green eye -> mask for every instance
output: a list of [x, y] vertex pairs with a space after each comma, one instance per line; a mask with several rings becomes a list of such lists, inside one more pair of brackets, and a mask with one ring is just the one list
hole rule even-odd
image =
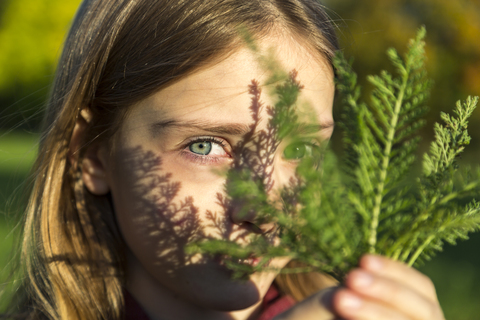
[[297, 143], [293, 143], [286, 147], [284, 151], [283, 157], [286, 159], [291, 160], [296, 160], [304, 158], [306, 156], [311, 155], [312, 151], [312, 147], [311, 146], [304, 143], [298, 142]]
[[202, 155], [207, 155], [211, 152], [212, 148], [212, 143], [209, 141], [202, 141], [193, 143], [189, 146], [189, 150], [194, 153]]

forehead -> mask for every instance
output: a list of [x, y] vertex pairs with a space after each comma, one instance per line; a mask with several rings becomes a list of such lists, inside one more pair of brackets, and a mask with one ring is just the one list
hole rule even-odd
[[[251, 97], [248, 92], [249, 86], [254, 80], [260, 83], [263, 92], [260, 100], [266, 105], [273, 105], [276, 98], [269, 94], [276, 83], [265, 85], [270, 77], [270, 73], [260, 60], [260, 55], [243, 46], [231, 54], [226, 58], [210, 65], [188, 76], [138, 103], [133, 107], [129, 116], [131, 122], [139, 122], [170, 119], [186, 121], [194, 121], [200, 118], [237, 122], [248, 122], [252, 119], [248, 111], [251, 101]], [[262, 57], [267, 57], [267, 53], [271, 52], [275, 60], [285, 72], [294, 70], [298, 72], [297, 80], [304, 86], [299, 99], [300, 104], [308, 103], [317, 114], [321, 121], [332, 121], [331, 110], [334, 89], [332, 69], [327, 61], [318, 54], [313, 54], [304, 46], [292, 39], [274, 39], [270, 38], [259, 42]]]

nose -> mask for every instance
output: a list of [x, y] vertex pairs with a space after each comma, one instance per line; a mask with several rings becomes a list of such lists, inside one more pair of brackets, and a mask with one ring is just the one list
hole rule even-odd
[[243, 201], [240, 199], [234, 199], [231, 203], [230, 214], [232, 222], [239, 225], [244, 224], [250, 224], [254, 225], [258, 224], [258, 215], [254, 208], [251, 207], [248, 203]]
[[250, 208], [244, 204], [239, 204], [238, 202], [232, 204], [230, 215], [232, 222], [245, 228], [252, 232], [259, 234], [265, 234], [273, 231], [275, 227], [275, 223], [261, 217], [261, 212], [259, 215], [259, 211], [261, 208], [254, 209]]
[[254, 231], [260, 233], [265, 233], [274, 229], [276, 224], [272, 221], [276, 210], [282, 210], [283, 206], [283, 200], [281, 196], [281, 191], [289, 182], [293, 176], [289, 170], [281, 164], [282, 159], [274, 156], [270, 166], [265, 166], [261, 172], [258, 171], [259, 166], [256, 167], [257, 170], [250, 170], [249, 176], [243, 176], [243, 181], [239, 181], [239, 184], [244, 184], [241, 192], [236, 193], [245, 195], [245, 197], [235, 197], [231, 200], [229, 212], [232, 222], [239, 225], [249, 226]]

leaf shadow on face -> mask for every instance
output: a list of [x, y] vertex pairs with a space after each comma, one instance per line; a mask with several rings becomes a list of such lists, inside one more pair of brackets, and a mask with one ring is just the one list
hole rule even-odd
[[131, 228], [136, 231], [134, 236], [144, 240], [140, 245], [150, 250], [156, 265], [169, 269], [174, 269], [186, 264], [188, 259], [181, 250], [185, 244], [198, 238], [201, 234], [201, 228], [198, 213], [198, 209], [194, 204], [193, 196], [188, 196], [183, 199], [177, 197], [181, 187], [181, 182], [172, 181], [172, 173], [165, 173], [162, 169], [162, 158], [151, 151], [143, 151], [141, 146], [123, 150], [120, 168], [128, 168], [131, 176], [131, 184], [130, 188], [134, 202], [132, 207], [127, 212], [128, 218], [126, 228]]
[[[208, 240], [224, 240], [242, 245], [247, 244], [251, 235], [264, 237], [267, 243], [273, 245], [277, 230], [271, 220], [272, 212], [284, 206], [283, 201], [295, 202], [293, 192], [287, 193], [290, 197], [281, 198], [275, 195], [280, 188], [293, 189], [296, 185], [294, 176], [288, 186], [276, 186], [273, 175], [275, 158], [280, 141], [279, 131], [286, 120], [280, 119], [279, 110], [274, 106], [265, 105], [261, 100], [262, 90], [257, 80], [252, 80], [247, 90], [251, 98], [248, 109], [251, 119], [248, 132], [243, 135], [242, 139], [233, 146], [232, 163], [225, 175], [224, 192], [218, 192], [212, 202], [216, 202], [217, 210], [210, 209], [203, 212], [195, 205], [195, 197], [205, 195], [196, 195], [180, 196], [182, 185], [180, 181], [175, 181], [173, 174], [164, 169], [161, 157], [151, 151], [146, 151], [139, 146], [124, 151], [120, 158], [122, 162], [118, 167], [127, 168], [132, 173], [131, 190], [133, 199], [138, 199], [130, 211], [138, 213], [132, 221], [136, 226], [138, 236], [144, 238], [143, 246], [152, 249], [154, 264], [170, 273], [183, 266], [206, 264], [208, 260], [229, 259], [220, 252], [209, 256], [207, 251], [200, 256], [196, 254], [186, 254], [184, 248], [190, 244]], [[294, 88], [294, 98], [290, 108], [294, 103], [297, 93], [303, 88], [296, 80], [297, 72], [291, 71], [288, 86]], [[291, 113], [288, 121], [295, 122], [295, 114]], [[272, 205], [272, 197], [278, 197], [276, 205]]]
[[[223, 193], [218, 192], [213, 200], [219, 209], [201, 212], [195, 204], [195, 195], [180, 197], [182, 185], [173, 175], [163, 168], [162, 158], [151, 151], [146, 151], [140, 146], [122, 151], [120, 167], [130, 170], [132, 199], [137, 199], [130, 210], [135, 216], [131, 221], [137, 231], [138, 236], [144, 239], [143, 247], [152, 249], [156, 265], [170, 273], [179, 268], [190, 265], [198, 265], [207, 263], [205, 257], [185, 254], [184, 248], [189, 244], [207, 239], [220, 239], [240, 243], [248, 242], [248, 237], [253, 233], [261, 233], [272, 239], [273, 230], [261, 230], [260, 225], [264, 221], [256, 221], [257, 208], [250, 206], [249, 201], [258, 205], [259, 194], [263, 202], [268, 201], [268, 193], [274, 188], [273, 171], [274, 156], [280, 142], [277, 136], [277, 129], [270, 120], [274, 114], [274, 108], [269, 106], [265, 107], [261, 101], [261, 88], [254, 79], [249, 87], [251, 98], [250, 111], [252, 122], [249, 126], [249, 130], [233, 148], [233, 162], [227, 173]], [[237, 194], [230, 188], [239, 183], [239, 174], [244, 176], [242, 180], [255, 185], [257, 194]], [[260, 128], [262, 116], [266, 116], [264, 128]], [[239, 221], [234, 222], [231, 215], [240, 215]]]
[[[249, 125], [249, 130], [233, 148], [233, 160], [230, 168], [225, 175], [224, 191], [216, 194], [212, 199], [218, 209], [201, 212], [195, 201], [195, 197], [204, 195], [182, 195], [182, 183], [176, 180], [174, 175], [164, 168], [162, 158], [157, 154], [140, 146], [123, 150], [117, 167], [130, 171], [127, 183], [131, 198], [136, 200], [129, 204], [130, 219], [123, 227], [135, 230], [133, 236], [137, 238], [135, 247], [131, 247], [122, 227], [115, 219], [115, 210], [120, 211], [124, 208], [113, 208], [114, 197], [97, 197], [86, 191], [81, 178], [80, 169], [74, 176], [74, 191], [78, 216], [65, 218], [65, 223], [73, 226], [70, 232], [82, 239], [75, 246], [86, 246], [94, 253], [89, 256], [73, 249], [58, 250], [47, 259], [53, 263], [64, 263], [73, 269], [83, 267], [90, 269], [93, 277], [125, 277], [120, 270], [125, 270], [122, 254], [126, 242], [130, 248], [144, 263], [150, 265], [149, 270], [153, 272], [160, 269], [162, 274], [173, 277], [179, 274], [178, 270], [201, 273], [208, 269], [220, 270], [225, 279], [232, 279], [232, 271], [227, 269], [223, 260], [229, 260], [229, 255], [218, 253], [187, 254], [184, 248], [192, 243], [220, 239], [239, 244], [247, 244], [252, 234], [266, 239], [266, 243], [273, 244], [277, 232], [276, 228], [261, 228], [269, 223], [268, 215], [261, 212], [262, 208], [272, 208], [269, 198], [276, 187], [273, 176], [275, 154], [280, 143], [278, 136], [279, 124], [274, 123], [276, 108], [271, 106], [264, 106], [261, 100], [261, 89], [257, 81], [252, 80], [249, 90], [251, 101], [249, 108], [252, 121]], [[234, 222], [232, 218], [234, 214], [240, 215], [241, 222]], [[246, 183], [247, 190], [242, 188], [241, 183]]]

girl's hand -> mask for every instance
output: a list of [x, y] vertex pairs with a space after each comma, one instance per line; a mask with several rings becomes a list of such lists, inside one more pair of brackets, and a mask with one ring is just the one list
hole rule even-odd
[[361, 260], [358, 268], [350, 272], [347, 276], [344, 287], [331, 288], [320, 292], [306, 299], [274, 320], [306, 320], [310, 319], [323, 320], [345, 319], [352, 320], [445, 320], [438, 301], [433, 284], [430, 279], [416, 270], [402, 263], [390, 260], [380, 256], [366, 255]]

